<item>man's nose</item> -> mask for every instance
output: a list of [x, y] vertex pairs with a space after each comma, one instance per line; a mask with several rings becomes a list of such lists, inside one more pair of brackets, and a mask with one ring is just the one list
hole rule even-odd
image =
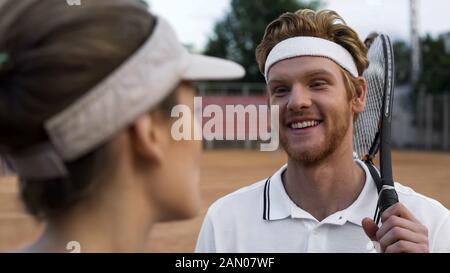
[[311, 107], [312, 103], [311, 97], [311, 93], [308, 89], [308, 88], [300, 84], [294, 84], [289, 95], [289, 100], [287, 106], [288, 110], [296, 112], [300, 111], [307, 108]]

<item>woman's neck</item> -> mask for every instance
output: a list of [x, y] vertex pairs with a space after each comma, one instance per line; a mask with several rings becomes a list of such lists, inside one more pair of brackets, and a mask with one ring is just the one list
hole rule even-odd
[[140, 188], [120, 183], [116, 183], [113, 185], [124, 185], [120, 187], [110, 187], [106, 192], [103, 188], [102, 195], [97, 195], [89, 200], [84, 201], [60, 217], [48, 220], [43, 233], [36, 243], [23, 251], [32, 252], [71, 252], [71, 244], [80, 247], [80, 252], [140, 252], [145, 251], [149, 232], [157, 217], [148, 199]]

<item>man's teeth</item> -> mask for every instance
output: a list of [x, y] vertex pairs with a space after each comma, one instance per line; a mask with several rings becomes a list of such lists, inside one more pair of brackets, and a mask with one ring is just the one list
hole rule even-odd
[[309, 127], [317, 126], [320, 123], [317, 121], [306, 121], [302, 122], [294, 123], [291, 124], [291, 128], [296, 129], [301, 129]]

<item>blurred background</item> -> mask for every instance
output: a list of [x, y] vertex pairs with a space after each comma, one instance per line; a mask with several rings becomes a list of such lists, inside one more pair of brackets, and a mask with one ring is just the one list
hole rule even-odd
[[[373, 31], [389, 34], [394, 42], [396, 65], [396, 83], [392, 133], [394, 172], [395, 180], [439, 201], [449, 208], [450, 204], [450, 15], [450, 2], [446, 0], [321, 0], [314, 1], [300, 0], [205, 0], [147, 0], [151, 12], [164, 16], [172, 24], [183, 43], [192, 51], [231, 59], [244, 65], [248, 76], [238, 82], [224, 83], [211, 82], [198, 83], [198, 92], [203, 98], [203, 107], [212, 103], [221, 105], [224, 109], [226, 104], [261, 105], [266, 104], [264, 81], [258, 70], [254, 55], [256, 45], [260, 42], [267, 24], [284, 12], [297, 10], [301, 8], [320, 9], [332, 9], [338, 12], [359, 35], [362, 40]], [[230, 192], [269, 176], [286, 161], [283, 151], [269, 152], [259, 152], [259, 140], [225, 141], [204, 141], [204, 152], [202, 164], [201, 187], [203, 195], [202, 211], [197, 218], [187, 221], [158, 224], [149, 236], [148, 251], [177, 252], [193, 252], [197, 235], [207, 208], [213, 201]], [[38, 235], [42, 227], [25, 213], [17, 196], [17, 183], [13, 174], [0, 159], [0, 251], [10, 250], [30, 241]]]

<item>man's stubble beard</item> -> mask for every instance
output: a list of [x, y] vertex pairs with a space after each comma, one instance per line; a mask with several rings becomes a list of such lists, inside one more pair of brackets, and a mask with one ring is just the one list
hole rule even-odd
[[318, 149], [311, 149], [304, 151], [296, 151], [289, 142], [284, 134], [280, 134], [280, 143], [283, 148], [291, 159], [300, 164], [306, 166], [314, 165], [318, 164], [323, 161], [333, 153], [342, 144], [348, 130], [350, 126], [350, 121], [349, 116], [351, 112], [349, 106], [344, 116], [340, 116], [343, 118], [339, 118], [331, 120], [329, 118], [324, 122], [335, 122], [334, 126], [328, 127], [331, 129], [326, 130], [326, 124], [322, 123], [321, 126], [324, 126], [325, 130], [325, 139]]

